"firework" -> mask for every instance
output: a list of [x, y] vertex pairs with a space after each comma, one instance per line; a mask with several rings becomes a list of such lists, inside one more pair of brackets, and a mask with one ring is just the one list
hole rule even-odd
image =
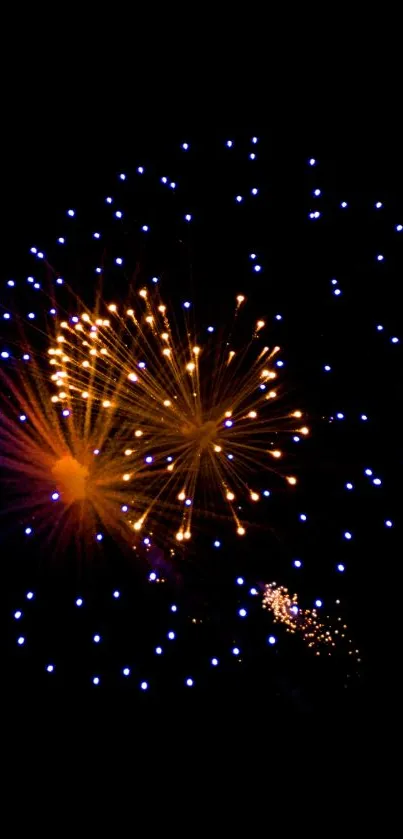
[[[63, 549], [73, 539], [79, 548], [103, 537], [98, 528], [102, 525], [115, 536], [131, 537], [132, 533], [122, 514], [127, 494], [124, 490], [125, 445], [120, 433], [113, 426], [113, 413], [109, 416], [91, 413], [90, 407], [83, 402], [80, 410], [77, 405], [73, 413], [61, 393], [57, 403], [53, 400], [42, 360], [26, 344], [7, 371], [1, 370], [0, 463], [7, 492], [6, 510], [16, 512], [35, 523], [35, 530], [44, 530], [57, 541], [58, 548]], [[100, 460], [101, 447], [104, 456]]]
[[[103, 431], [98, 446], [102, 455], [104, 443], [123, 444], [120, 453], [126, 460], [121, 476], [130, 509], [128, 520], [136, 533], [156, 518], [179, 543], [191, 539], [193, 515], [231, 516], [237, 535], [244, 536], [247, 523], [240, 518], [239, 510], [260, 500], [262, 475], [267, 471], [280, 473], [279, 465], [286, 456], [279, 446], [283, 437], [291, 432], [310, 433], [302, 421], [302, 411], [279, 411], [275, 406], [282, 389], [274, 387], [277, 374], [275, 359], [281, 348], [265, 346], [262, 339], [265, 323], [260, 319], [254, 324], [249, 341], [238, 350], [228, 337], [212, 338], [205, 346], [198, 338], [196, 329], [185, 319], [183, 333], [168, 313], [168, 307], [155, 292], [141, 287], [126, 306], [99, 304], [96, 313], [78, 308], [74, 315], [58, 320], [48, 353], [54, 390], [52, 404], [84, 418], [82, 425], [86, 431], [94, 424]], [[285, 469], [283, 474], [288, 486], [293, 487], [298, 480]], [[244, 295], [237, 295], [235, 321], [245, 300]]]
[[[292, 634], [300, 634], [307, 646], [315, 651], [316, 655], [320, 655], [322, 651], [331, 656], [338, 642], [342, 642], [351, 647], [352, 641], [346, 637], [347, 625], [343, 623], [341, 617], [338, 618], [336, 627], [326, 624], [320, 617], [317, 609], [304, 609], [299, 605], [297, 594], [290, 594], [286, 587], [274, 582], [265, 586], [262, 604], [264, 608], [272, 612], [275, 622], [283, 624], [288, 632]], [[351, 648], [348, 654], [357, 655], [358, 651]]]

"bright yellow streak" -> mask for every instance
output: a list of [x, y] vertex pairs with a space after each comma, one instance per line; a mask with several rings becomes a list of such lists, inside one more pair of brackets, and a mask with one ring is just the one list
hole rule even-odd
[[135, 431], [135, 437], [141, 437], [143, 434], [143, 432], [139, 429]]
[[257, 417], [257, 412], [255, 411], [251, 411], [248, 413], [248, 417], [254, 419]]
[[132, 372], [128, 374], [128, 379], [133, 382], [137, 382], [138, 380], [138, 378], [136, 374]]
[[302, 412], [298, 410], [293, 413], [290, 415], [297, 418], [301, 418], [302, 416]]
[[[193, 372], [195, 368], [195, 364], [192, 362], [191, 362], [186, 365], [186, 369], [190, 372]], [[164, 352], [166, 352], [165, 349]], [[169, 350], [168, 352], [170, 352]]]
[[241, 526], [240, 525], [237, 529], [237, 534], [241, 536], [245, 535], [245, 528]]
[[242, 294], [238, 295], [236, 299], [238, 304], [241, 305], [245, 300], [245, 298]]
[[228, 491], [226, 495], [227, 500], [232, 501], [235, 499], [235, 494], [230, 491]]
[[297, 481], [297, 479], [296, 478], [292, 476], [289, 476], [285, 478], [289, 484], [293, 486], [296, 485]]
[[254, 492], [251, 492], [251, 496], [250, 496], [252, 501], [258, 501], [260, 497], [258, 493]]
[[123, 476], [123, 481], [127, 482], [128, 481], [130, 480], [131, 476], [129, 473], [125, 473]]
[[278, 459], [279, 458], [282, 456], [282, 452], [279, 450], [274, 450], [269, 452], [272, 456]]

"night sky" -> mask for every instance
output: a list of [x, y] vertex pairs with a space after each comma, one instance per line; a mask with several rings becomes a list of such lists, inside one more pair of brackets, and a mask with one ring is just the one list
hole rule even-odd
[[[240, 703], [307, 715], [317, 710], [359, 707], [373, 689], [371, 674], [377, 653], [377, 630], [384, 624], [391, 594], [387, 574], [398, 562], [400, 515], [398, 488], [401, 459], [396, 422], [401, 414], [401, 319], [398, 299], [403, 260], [403, 218], [401, 170], [392, 145], [389, 155], [380, 137], [367, 148], [335, 131], [274, 132], [249, 116], [209, 130], [207, 124], [176, 124], [126, 131], [122, 125], [102, 132], [103, 116], [92, 129], [73, 122], [61, 130], [55, 115], [54, 123], [39, 135], [39, 125], [28, 154], [22, 162], [12, 144], [22, 125], [10, 132], [8, 159], [3, 158], [4, 205], [0, 311], [39, 311], [46, 304], [27, 282], [28, 275], [44, 283], [48, 272], [29, 248], [35, 246], [88, 304], [98, 281], [95, 271], [101, 255], [105, 269], [104, 295], [123, 300], [128, 280], [136, 269], [145, 280], [157, 274], [179, 313], [184, 300], [192, 301], [201, 330], [225, 323], [237, 292], [246, 293], [251, 312], [266, 319], [270, 343], [281, 344], [282, 375], [291, 402], [306, 411], [311, 436], [288, 444], [299, 483], [295, 490], [273, 489], [260, 503], [255, 526], [243, 541], [235, 537], [228, 522], [205, 522], [188, 557], [153, 567], [152, 556], [136, 562], [106, 538], [91, 561], [47, 550], [46, 541], [23, 533], [29, 518], [8, 516], [5, 494], [0, 529], [3, 581], [1, 599], [7, 675], [11, 691], [129, 691], [135, 703]], [[316, 657], [298, 635], [289, 635], [261, 606], [262, 588], [274, 580], [296, 593], [302, 607], [312, 609], [317, 599], [332, 625], [340, 615], [359, 654], [349, 658], [339, 647], [332, 657]], [[7, 324], [1, 319], [0, 348], [7, 346]], [[95, 230], [102, 231], [102, 247], [92, 238]], [[125, 258], [121, 268], [114, 263], [117, 253]]]

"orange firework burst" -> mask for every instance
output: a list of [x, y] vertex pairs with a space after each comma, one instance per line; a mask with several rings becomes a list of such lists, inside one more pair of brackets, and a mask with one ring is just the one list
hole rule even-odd
[[[121, 508], [127, 498], [124, 486], [125, 447], [121, 432], [113, 426], [113, 415], [94, 414], [85, 403], [72, 413], [67, 404], [60, 405], [64, 394], [55, 402], [41, 364], [30, 349], [7, 373], [2, 369], [0, 429], [0, 462], [7, 491], [7, 510], [27, 514], [38, 530], [44, 530], [57, 541], [58, 548], [66, 547], [68, 542], [75, 540], [77, 548], [88, 547], [102, 524], [115, 536], [132, 537], [132, 532], [121, 513]], [[102, 448], [102, 461], [98, 456]], [[23, 359], [30, 360], [25, 365]]]
[[[249, 342], [237, 351], [229, 339], [216, 341], [212, 338], [204, 347], [198, 339], [196, 331], [186, 320], [184, 338], [169, 316], [168, 309], [156, 292], [141, 287], [126, 306], [99, 304], [96, 313], [81, 309], [57, 323], [56, 333], [48, 350], [55, 390], [52, 397], [53, 405], [81, 418], [85, 438], [94, 423], [104, 441], [115, 451], [114, 476], [118, 474], [122, 455], [126, 460], [126, 467], [120, 475], [130, 507], [129, 521], [134, 531], [140, 531], [148, 522], [156, 520], [180, 542], [191, 539], [193, 515], [230, 515], [240, 536], [245, 535], [246, 527], [238, 515], [240, 504], [259, 502], [261, 474], [266, 470], [279, 472], [279, 465], [285, 457], [278, 445], [282, 435], [297, 431], [308, 435], [308, 427], [301, 425], [302, 411], [279, 411], [275, 406], [281, 393], [274, 385], [277, 375], [274, 359], [280, 348], [265, 346], [261, 338], [265, 325], [263, 319], [255, 322]], [[298, 479], [284, 471], [283, 476], [290, 487], [294, 486]], [[235, 318], [246, 298], [239, 294], [236, 303]]]
[[349, 647], [349, 654], [357, 656], [360, 651], [352, 649], [352, 641], [346, 636], [347, 626], [342, 621], [341, 616], [337, 620], [337, 625], [333, 628], [330, 623], [326, 624], [320, 617], [317, 609], [304, 609], [298, 605], [298, 594], [291, 595], [286, 587], [274, 582], [265, 586], [262, 604], [264, 608], [272, 612], [275, 622], [283, 624], [291, 634], [300, 633], [307, 645], [315, 651], [316, 655], [320, 655], [321, 650], [330, 655], [339, 641]]

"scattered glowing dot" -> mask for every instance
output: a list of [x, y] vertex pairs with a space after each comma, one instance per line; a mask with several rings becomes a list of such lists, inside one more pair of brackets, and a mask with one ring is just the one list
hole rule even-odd
[[75, 213], [76, 212], [72, 209], [69, 209], [67, 212], [68, 216], [70, 217], [74, 217]]
[[30, 319], [34, 319], [35, 318], [35, 314], [33, 312], [29, 312], [28, 314], [28, 318]]
[[24, 645], [25, 641], [25, 638], [23, 636], [19, 636], [17, 640], [18, 645], [20, 646]]
[[142, 681], [140, 685], [141, 689], [144, 691], [148, 689], [148, 683], [146, 681]]
[[99, 542], [103, 540], [103, 535], [100, 533], [99, 532], [96, 536], [97, 541], [99, 541]]
[[186, 142], [181, 145], [181, 148], [186, 151], [189, 149], [189, 144]]
[[27, 418], [26, 415], [22, 414], [21, 414], [19, 418], [21, 422], [25, 422]]
[[265, 497], [269, 497], [270, 495], [270, 491], [266, 490], [265, 491], [264, 489], [263, 494]]
[[63, 244], [65, 243], [65, 239], [64, 237], [60, 237], [57, 239], [58, 243]]
[[310, 158], [309, 161], [308, 160], [310, 166], [315, 166], [316, 164], [316, 159], [312, 158]]
[[366, 421], [368, 420], [368, 416], [364, 414], [361, 415], [361, 419], [362, 421]]
[[52, 500], [55, 501], [59, 499], [59, 497], [60, 497], [58, 492], [53, 492], [51, 496]]
[[28, 591], [26, 595], [26, 599], [30, 601], [30, 600], [34, 599], [34, 593], [32, 591]]
[[19, 610], [14, 613], [14, 617], [17, 621], [18, 620], [22, 617], [22, 612]]
[[171, 604], [171, 611], [175, 613], [176, 611], [177, 613], [177, 607], [174, 603], [172, 606]]
[[119, 219], [121, 219], [123, 215], [121, 211], [116, 211], [115, 213], [115, 217]]
[[382, 254], [378, 254], [376, 258], [378, 262], [384, 261], [384, 256]]
[[30, 358], [29, 354], [24, 354], [23, 356], [23, 360], [26, 361], [28, 361]]
[[233, 655], [237, 655], [236, 656], [240, 654], [240, 649], [238, 647], [234, 647], [232, 650]]
[[54, 670], [54, 666], [51, 664], [50, 664], [46, 666], [46, 670], [48, 673], [52, 673]]
[[255, 264], [254, 267], [254, 271], [258, 273], [262, 270], [260, 265], [259, 264]]
[[397, 224], [395, 228], [397, 232], [401, 232], [403, 229], [403, 225], [401, 224]]
[[247, 610], [244, 608], [240, 608], [242, 609], [239, 609], [238, 613], [240, 617], [246, 617], [247, 615]]
[[382, 202], [377, 201], [375, 205], [376, 209], [379, 209], [383, 207], [383, 206]]
[[249, 158], [250, 160], [254, 160], [256, 159], [256, 155], [255, 153], [251, 153], [250, 155], [249, 153]]
[[174, 640], [175, 638], [175, 632], [171, 631], [169, 631], [167, 636], [169, 640]]
[[25, 534], [28, 535], [32, 534], [32, 529], [31, 527], [27, 527], [26, 529], [25, 527]]
[[101, 640], [101, 639], [100, 635], [96, 634], [93, 637], [93, 639], [94, 643], [98, 644]]
[[127, 667], [123, 668], [123, 672], [122, 670], [124, 676], [127, 677], [130, 675], [130, 669]]
[[98, 677], [93, 677], [92, 681], [95, 686], [98, 686], [100, 683], [100, 678]]
[[229, 149], [230, 148], [233, 146], [233, 141], [229, 140], [227, 142], [226, 140], [226, 145]]
[[347, 482], [349, 483], [346, 483], [346, 489], [351, 490], [353, 489], [353, 484], [351, 482]]
[[94, 455], [98, 455], [100, 451], [99, 449], [95, 449], [93, 452]]
[[341, 419], [340, 420], [344, 419], [344, 414], [339, 412], [339, 413], [336, 414], [337, 419]]
[[221, 546], [221, 542], [219, 540], [215, 540], [217, 541], [213, 541], [215, 542], [213, 543], [215, 548], [219, 548]]
[[189, 309], [191, 305], [191, 303], [189, 301], [185, 301], [183, 304], [184, 308]]
[[377, 324], [377, 330], [379, 331], [383, 331], [384, 327], [383, 326], [379, 324], [378, 326]]
[[258, 189], [256, 188], [252, 188], [251, 193], [252, 195], [256, 196], [258, 193]]
[[185, 216], [185, 220], [188, 222], [190, 222], [192, 218], [192, 215], [190, 214], [186, 214]]
[[157, 655], [161, 655], [163, 652], [162, 647], [158, 646], [157, 648], [156, 646], [155, 652]]
[[373, 484], [377, 486], [379, 486], [383, 483], [382, 482], [380, 478], [374, 478], [373, 480]]
[[399, 338], [397, 337], [392, 337], [391, 340], [392, 343], [395, 344], [399, 343]]
[[157, 574], [155, 572], [151, 572], [149, 575], [148, 579], [151, 581], [155, 581], [157, 578]]
[[209, 326], [207, 329], [207, 331], [211, 333], [214, 332], [214, 328], [213, 326]]
[[114, 600], [115, 599], [119, 599], [120, 597], [120, 592], [117, 590], [116, 589], [113, 593]]
[[77, 607], [81, 607], [83, 604], [83, 599], [81, 598], [77, 598], [75, 602]]
[[100, 233], [98, 232], [94, 232], [93, 237], [93, 238], [98, 239], [100, 238]]
[[3, 315], [3, 319], [9, 320], [11, 317], [12, 316], [8, 313], [4, 313]]
[[123, 261], [123, 259], [119, 257], [118, 256], [115, 260], [115, 263], [118, 265], [122, 265]]
[[268, 642], [270, 645], [274, 645], [276, 642], [276, 638], [272, 635], [271, 634], [268, 638]]
[[307, 518], [306, 514], [300, 514], [299, 518], [301, 519], [299, 520], [304, 522], [308, 519]]
[[251, 588], [249, 593], [254, 596], [256, 596], [258, 593], [257, 589], [254, 587]]
[[236, 583], [239, 585], [243, 585], [244, 583], [244, 578], [240, 577], [239, 576], [236, 580]]
[[241, 203], [243, 199], [241, 195], [237, 195], [235, 200], [236, 200], [237, 203]]
[[351, 532], [347, 531], [344, 533], [344, 537], [346, 540], [350, 540], [352, 539], [352, 535]]
[[365, 475], [370, 476], [374, 475], [373, 474], [373, 471], [371, 469], [367, 468], [366, 470], [365, 468]]
[[315, 601], [315, 606], [318, 608], [320, 608], [323, 604], [322, 600], [318, 599], [316, 600]]
[[301, 560], [297, 559], [296, 558], [293, 562], [294, 567], [299, 568], [303, 567], [302, 566], [302, 564]]
[[193, 679], [189, 678], [186, 680], [186, 684], [189, 688], [190, 687], [194, 685], [194, 683]]
[[324, 368], [325, 371], [327, 372], [331, 371], [331, 367], [329, 365], [325, 365]]
[[345, 568], [344, 564], [340, 563], [337, 566], [337, 570], [340, 572], [344, 572]]
[[341, 201], [341, 208], [347, 208], [348, 205], [347, 202], [343, 201], [342, 203]]
[[171, 182], [170, 184], [170, 188], [174, 190], [176, 188], [176, 184], [175, 182]]
[[218, 664], [219, 663], [217, 658], [212, 658], [211, 661], [211, 665], [213, 666], [217, 666]]
[[249, 257], [252, 261], [253, 260], [257, 258], [257, 255], [254, 253], [251, 253]]
[[228, 420], [225, 421], [225, 426], [229, 428], [230, 427], [232, 427], [233, 423], [232, 421], [228, 419]]
[[335, 296], [340, 296], [342, 292], [341, 291], [339, 288], [336, 288], [333, 293], [334, 293]]
[[284, 362], [282, 360], [278, 360], [276, 363], [276, 366], [281, 368], [282, 367], [284, 366]]
[[145, 462], [149, 464], [153, 462], [153, 458], [152, 456], [148, 456], [145, 458]]
[[385, 520], [385, 526], [389, 528], [393, 526], [393, 522], [392, 521], [388, 519], [389, 520]]
[[68, 409], [64, 409], [62, 412], [63, 417], [68, 417], [70, 415], [70, 411]]

